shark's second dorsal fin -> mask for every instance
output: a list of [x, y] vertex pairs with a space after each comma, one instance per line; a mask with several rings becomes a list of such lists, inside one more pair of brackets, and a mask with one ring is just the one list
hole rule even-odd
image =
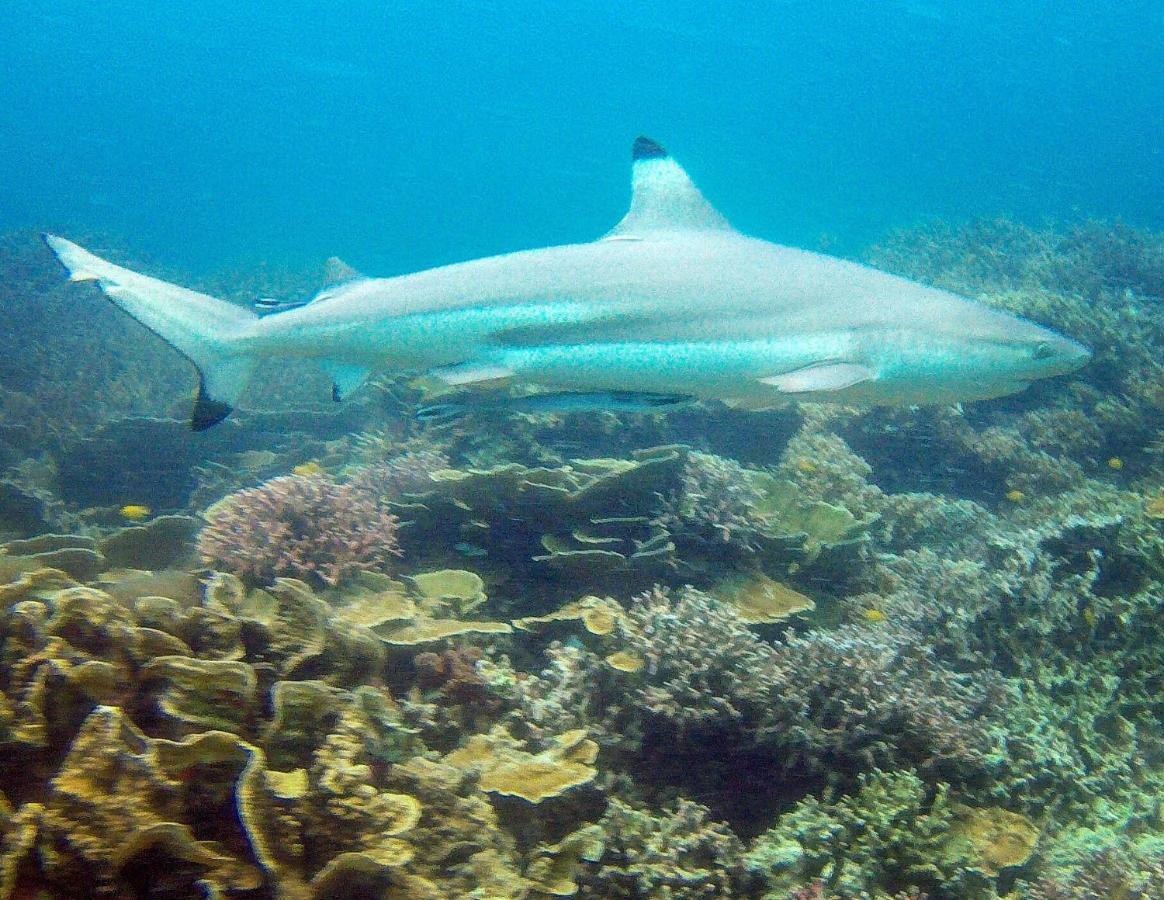
[[632, 196], [630, 209], [621, 221], [603, 238], [624, 240], [662, 232], [701, 230], [730, 230], [730, 224], [702, 195], [686, 173], [655, 140], [641, 136], [635, 140], [632, 150]]
[[324, 268], [324, 287], [330, 287], [347, 282], [364, 278], [364, 275], [338, 257], [332, 256], [326, 260]]

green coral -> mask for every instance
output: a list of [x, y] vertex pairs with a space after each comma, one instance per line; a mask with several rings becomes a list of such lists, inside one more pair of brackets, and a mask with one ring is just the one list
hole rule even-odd
[[941, 870], [937, 859], [954, 817], [945, 784], [933, 789], [912, 772], [885, 772], [875, 770], [861, 777], [857, 792], [834, 801], [807, 798], [779, 818], [774, 826], [755, 839], [745, 857], [746, 867], [767, 884], [766, 898], [783, 900], [789, 891], [821, 879], [830, 890], [845, 895], [888, 893], [920, 884], [931, 888], [947, 881], [951, 873]]

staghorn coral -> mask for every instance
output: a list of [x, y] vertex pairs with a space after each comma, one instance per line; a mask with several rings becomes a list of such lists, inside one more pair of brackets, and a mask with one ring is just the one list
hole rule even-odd
[[775, 655], [771, 647], [749, 632], [734, 609], [694, 589], [683, 589], [675, 594], [657, 588], [636, 598], [628, 609], [622, 626], [626, 649], [646, 661], [644, 682], [632, 690], [634, 708], [652, 719], [663, 720], [676, 732], [736, 730], [742, 734], [755, 727], [764, 716], [764, 708], [770, 701], [769, 682], [776, 676]]
[[779, 897], [818, 882], [828, 887], [828, 896], [854, 896], [924, 883], [930, 886], [941, 885], [952, 872], [941, 871], [936, 862], [951, 819], [946, 786], [940, 786], [933, 797], [924, 782], [912, 772], [874, 772], [862, 776], [854, 793], [832, 801], [808, 797], [780, 816], [775, 825], [757, 837], [749, 847], [744, 861], [748, 869], [767, 886], [769, 897]]
[[1023, 887], [1021, 895], [1026, 900], [1106, 900], [1111, 897], [1120, 900], [1153, 900], [1164, 895], [1164, 858], [1137, 859], [1129, 854], [1107, 849], [1095, 854], [1076, 870], [1067, 874], [1048, 874]]
[[373, 464], [357, 468], [350, 473], [349, 481], [358, 491], [371, 495], [400, 500], [408, 495], [431, 490], [434, 484], [433, 473], [450, 468], [450, 462], [447, 456], [437, 448], [421, 448], [387, 457]]
[[546, 651], [551, 664], [539, 676], [509, 677], [494, 663], [483, 672], [513, 704], [513, 732], [539, 737], [563, 728], [589, 727], [598, 742], [611, 751], [614, 765], [628, 772], [645, 791], [680, 789], [735, 825], [750, 829], [767, 820], [769, 807], [803, 793], [819, 779], [845, 786], [873, 767], [909, 767], [969, 784], [984, 778], [994, 743], [987, 726], [990, 703], [1003, 696], [991, 674], [958, 675], [939, 664], [914, 632], [896, 627], [848, 627], [787, 636], [774, 646], [749, 631], [733, 607], [688, 587], [676, 592], [656, 589], [633, 600], [612, 637], [627, 665], [615, 666], [588, 650], [554, 644]]
[[690, 531], [725, 544], [734, 541], [745, 549], [755, 549], [752, 535], [759, 523], [755, 510], [760, 507], [764, 499], [763, 491], [749, 478], [749, 471], [732, 460], [704, 453], [690, 452], [686, 457], [678, 484], [667, 496], [657, 518], [660, 524], [674, 531]]
[[205, 563], [233, 573], [253, 584], [266, 584], [281, 576], [299, 577], [318, 584], [335, 585], [344, 576], [355, 571], [383, 569], [394, 555], [400, 555], [396, 534], [398, 521], [376, 497], [349, 484], [340, 484], [323, 475], [294, 475], [271, 479], [259, 487], [234, 493], [207, 510], [207, 523], [198, 536], [198, 554]]
[[603, 853], [581, 863], [578, 878], [578, 896], [594, 898], [689, 898], [747, 896], [756, 883], [745, 867], [742, 844], [726, 825], [710, 820], [708, 808], [681, 798], [670, 808], [657, 813], [634, 807], [616, 798], [612, 800], [598, 825], [597, 833], [601, 834]]
[[952, 673], [936, 662], [918, 635], [903, 629], [868, 630], [850, 627], [814, 631], [803, 637], [788, 633], [782, 645], [770, 646], [749, 633], [734, 610], [699, 592], [688, 588], [673, 596], [657, 590], [636, 600], [626, 614], [625, 647], [647, 662], [642, 685], [632, 689], [633, 705], [651, 721], [664, 723], [679, 736], [692, 731], [731, 734], [734, 740], [779, 752], [781, 769], [819, 772], [847, 765], [872, 766], [914, 765], [941, 769], [981, 765], [989, 743], [981, 736], [981, 722], [992, 684], [988, 676], [975, 680]]
[[784, 766], [814, 771], [855, 764], [864, 768], [917, 766], [920, 770], [944, 772], [947, 776], [971, 774], [982, 769], [994, 743], [983, 730], [989, 713], [993, 714], [1004, 695], [999, 681], [990, 671], [971, 676], [957, 674], [939, 664], [919, 634], [892, 626], [875, 631], [857, 626], [844, 626], [831, 631], [816, 630], [802, 637], [790, 634], [777, 652], [780, 675], [771, 692], [772, 705], [763, 725], [784, 752]]

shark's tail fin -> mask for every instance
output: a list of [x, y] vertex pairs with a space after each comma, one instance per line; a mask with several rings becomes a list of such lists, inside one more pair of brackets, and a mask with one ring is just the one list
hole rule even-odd
[[256, 359], [239, 349], [237, 339], [258, 318], [255, 314], [234, 304], [117, 266], [60, 237], [45, 234], [45, 240], [69, 273], [71, 281], [94, 280], [113, 302], [173, 346], [193, 362], [199, 372], [199, 386], [192, 413], [191, 427], [198, 432], [217, 424], [230, 413], [254, 368]]

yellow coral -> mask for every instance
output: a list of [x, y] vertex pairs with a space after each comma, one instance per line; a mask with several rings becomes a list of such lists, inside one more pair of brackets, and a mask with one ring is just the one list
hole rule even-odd
[[412, 580], [420, 594], [429, 603], [429, 607], [452, 603], [459, 614], [463, 614], [481, 605], [486, 599], [483, 581], [477, 574], [466, 570], [444, 569], [415, 575]]
[[507, 634], [512, 632], [512, 627], [506, 623], [485, 621], [464, 621], [448, 619], [425, 619], [393, 632], [383, 638], [384, 642], [390, 645], [407, 646], [434, 642], [461, 635], [478, 633], [483, 634]]
[[567, 604], [555, 611], [542, 616], [530, 616], [514, 620], [512, 624], [521, 631], [533, 631], [541, 626], [557, 622], [581, 620], [588, 631], [599, 636], [612, 633], [616, 620], [622, 615], [622, 608], [614, 601], [588, 595]]
[[1145, 507], [1145, 513], [1149, 518], [1156, 519], [1164, 519], [1164, 489], [1161, 489], [1156, 495], [1148, 500]]
[[645, 666], [644, 660], [638, 655], [625, 651], [618, 651], [609, 655], [605, 658], [605, 662], [616, 670], [628, 673], [636, 673], [642, 670]]
[[597, 635], [608, 635], [614, 630], [616, 619], [615, 615], [605, 606], [597, 606], [583, 613], [582, 619], [584, 626], [589, 633]]
[[605, 849], [603, 829], [601, 825], [588, 825], [569, 835], [556, 844], [537, 848], [526, 872], [526, 876], [532, 883], [535, 890], [553, 896], [574, 896], [578, 890], [575, 880], [582, 861], [597, 862], [601, 859]]
[[721, 583], [712, 591], [713, 595], [735, 607], [740, 619], [748, 624], [769, 624], [782, 621], [794, 615], [815, 610], [815, 602], [809, 597], [759, 572], [747, 577], [731, 579]]
[[1039, 837], [1039, 829], [1028, 819], [1020, 814], [999, 808], [973, 808], [964, 806], [957, 809], [957, 817], [951, 827], [943, 848], [943, 855], [949, 859], [963, 862], [979, 869], [990, 876], [997, 876], [1002, 869], [1024, 865], [1031, 857]]
[[536, 805], [592, 780], [598, 772], [590, 765], [597, 757], [598, 745], [587, 738], [583, 728], [560, 735], [550, 748], [537, 754], [528, 753], [500, 726], [487, 735], [474, 735], [462, 748], [447, 755], [444, 760], [447, 764], [464, 769], [473, 769], [479, 772], [481, 789], [489, 792], [518, 797]]

